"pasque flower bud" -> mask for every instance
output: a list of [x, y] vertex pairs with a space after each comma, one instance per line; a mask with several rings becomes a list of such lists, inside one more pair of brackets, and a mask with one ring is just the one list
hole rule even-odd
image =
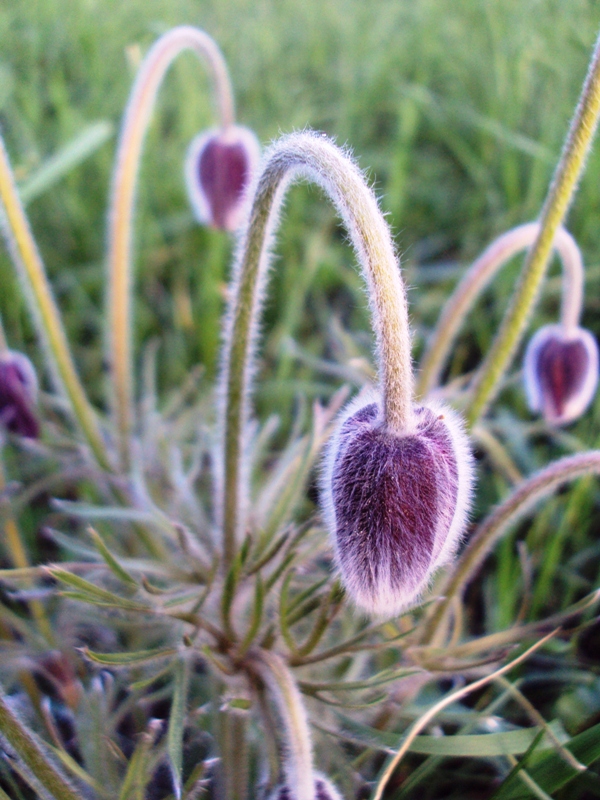
[[399, 613], [419, 597], [436, 569], [452, 557], [465, 527], [473, 479], [472, 460], [466, 435], [458, 418], [452, 411], [441, 406], [414, 406], [411, 425], [402, 433], [391, 432], [385, 426], [379, 402], [357, 399], [344, 413], [326, 454], [322, 485], [322, 496], [327, 524], [334, 537], [337, 556], [346, 588], [359, 607], [378, 615]]
[[576, 326], [568, 330], [561, 325], [548, 325], [541, 328], [532, 338], [526, 350], [524, 366], [524, 380], [529, 405], [532, 411], [541, 413], [548, 422], [557, 425], [562, 425], [573, 421], [583, 413], [592, 401], [598, 384], [598, 347], [595, 339], [589, 331]]
[[189, 148], [185, 168], [186, 183], [191, 204], [198, 221], [224, 230], [235, 231], [242, 221], [244, 196], [252, 175], [258, 164], [260, 157], [260, 147], [256, 136], [247, 128], [236, 125], [230, 125], [225, 128], [211, 130], [194, 138]]
[[9, 431], [28, 438], [37, 438], [39, 434], [39, 422], [34, 409], [37, 397], [37, 379], [33, 366], [27, 357], [22, 354], [10, 350], [6, 350], [0, 353], [0, 423]]

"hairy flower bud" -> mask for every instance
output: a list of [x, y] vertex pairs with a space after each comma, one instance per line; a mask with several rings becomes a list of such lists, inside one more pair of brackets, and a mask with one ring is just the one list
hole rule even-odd
[[0, 353], [0, 423], [10, 432], [29, 438], [37, 438], [39, 434], [39, 422], [34, 409], [37, 398], [37, 378], [33, 367], [29, 359], [21, 353], [6, 350]]
[[568, 332], [560, 325], [548, 325], [541, 328], [532, 338], [526, 350], [524, 366], [524, 380], [529, 405], [532, 411], [541, 413], [549, 423], [560, 425], [572, 422], [584, 412], [593, 399], [598, 384], [598, 346], [592, 334], [584, 329], [578, 328]]
[[[314, 772], [314, 791], [313, 800], [341, 800], [340, 793], [328, 779], [320, 773]], [[270, 794], [267, 800], [298, 800], [292, 787], [284, 783], [276, 786]]]
[[379, 403], [357, 400], [348, 407], [328, 448], [323, 474], [322, 497], [327, 525], [334, 538], [337, 557], [346, 588], [357, 605], [373, 614], [397, 614], [413, 602], [426, 587], [434, 571], [452, 557], [465, 527], [473, 480], [472, 459], [466, 435], [458, 418], [452, 411], [441, 406], [414, 407], [411, 429], [400, 435], [387, 431], [384, 425]]
[[224, 230], [235, 231], [242, 221], [244, 196], [252, 175], [258, 164], [260, 157], [260, 147], [255, 135], [247, 128], [235, 125], [231, 125], [223, 129], [215, 129], [199, 135], [192, 142], [189, 148], [185, 168], [186, 183], [191, 204], [198, 221]]

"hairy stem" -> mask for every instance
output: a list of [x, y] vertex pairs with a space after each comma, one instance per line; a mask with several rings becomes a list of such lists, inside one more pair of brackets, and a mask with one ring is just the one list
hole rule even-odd
[[505, 316], [499, 332], [474, 382], [468, 415], [471, 425], [484, 413], [498, 390], [500, 381], [522, 336], [540, 289], [556, 233], [567, 212], [573, 196], [595, 133], [600, 113], [600, 37], [596, 44], [580, 99], [540, 217], [540, 231], [525, 263], [509, 309]]
[[58, 387], [67, 399], [97, 463], [105, 470], [111, 467], [94, 409], [90, 404], [77, 374], [57, 305], [54, 300], [44, 266], [31, 232], [17, 189], [4, 143], [0, 135], [0, 198], [4, 213], [0, 214], [0, 226], [23, 287], [26, 299], [38, 330], [38, 334], [46, 349], [53, 376]]
[[215, 41], [203, 31], [190, 26], [180, 26], [168, 32], [155, 43], [147, 55], [134, 83], [124, 117], [117, 155], [108, 220], [108, 278], [107, 309], [109, 360], [112, 371], [113, 408], [119, 435], [119, 444], [122, 466], [126, 468], [129, 464], [130, 435], [132, 426], [133, 380], [131, 313], [132, 260], [131, 253], [134, 206], [141, 153], [158, 90], [167, 71], [173, 61], [182, 51], [192, 50], [204, 60], [211, 73], [221, 126], [226, 128], [234, 122], [233, 94], [225, 61]]
[[[441, 373], [459, 330], [467, 315], [474, 305], [477, 299], [502, 267], [519, 252], [533, 244], [540, 231], [540, 224], [536, 222], [519, 226], [498, 237], [482, 254], [467, 271], [444, 307], [419, 367], [416, 391], [417, 396], [424, 396], [439, 384]], [[562, 261], [564, 281], [561, 319], [564, 326], [569, 330], [577, 326], [581, 312], [584, 274], [580, 251], [575, 241], [565, 229], [558, 228], [553, 244]]]
[[220, 715], [220, 756], [221, 764], [218, 795], [221, 800], [247, 800], [248, 769], [247, 717], [238, 711], [222, 711]]
[[224, 403], [223, 433], [225, 442], [223, 488], [222, 519], [224, 534], [224, 560], [226, 569], [234, 557], [237, 537], [243, 524], [247, 477], [244, 473], [244, 431], [249, 414], [249, 390], [255, 367], [255, 348], [258, 331], [258, 322], [266, 281], [270, 246], [285, 191], [294, 179], [307, 178], [321, 186], [334, 204], [345, 225], [361, 266], [367, 286], [377, 345], [377, 356], [383, 403], [384, 423], [391, 432], [404, 433], [412, 423], [412, 368], [410, 350], [410, 334], [406, 296], [390, 233], [372, 192], [367, 186], [361, 173], [345, 154], [321, 135], [301, 133], [282, 138], [267, 153], [263, 170], [257, 185], [248, 226], [240, 245], [225, 339], [225, 351], [221, 382], [222, 399]]
[[282, 658], [271, 651], [261, 650], [253, 653], [251, 664], [276, 706], [283, 733], [280, 750], [284, 759], [283, 772], [287, 786], [292, 789], [295, 800], [313, 800], [314, 792], [313, 759], [312, 745], [306, 712], [300, 693], [290, 672]]
[[537, 502], [550, 495], [561, 485], [584, 475], [593, 474], [600, 475], [600, 451], [596, 450], [562, 458], [521, 483], [478, 527], [470, 539], [469, 544], [440, 590], [441, 601], [433, 609], [423, 628], [420, 638], [421, 643], [429, 643], [436, 640], [436, 634], [443, 624], [453, 598], [461, 593], [491, 550], [499, 540], [517, 520], [526, 515]]

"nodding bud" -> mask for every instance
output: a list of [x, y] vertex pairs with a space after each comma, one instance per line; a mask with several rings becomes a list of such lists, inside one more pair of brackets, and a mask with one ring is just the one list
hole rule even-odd
[[598, 384], [599, 366], [598, 347], [595, 339], [589, 331], [578, 327], [568, 330], [559, 325], [548, 325], [541, 328], [532, 338], [526, 350], [524, 366], [524, 382], [529, 405], [532, 411], [541, 413], [546, 421], [552, 424], [561, 425], [571, 422], [581, 415], [592, 401]]
[[211, 130], [194, 138], [189, 147], [185, 169], [186, 184], [191, 205], [199, 222], [224, 230], [235, 231], [243, 220], [245, 192], [260, 160], [260, 146], [254, 133], [245, 127], [230, 125], [225, 128]]
[[40, 431], [39, 421], [35, 412], [35, 404], [37, 400], [37, 380], [35, 371], [29, 359], [21, 353], [7, 350], [0, 353], [0, 422], [9, 432], [30, 438], [38, 438]]
[[[314, 774], [314, 789], [313, 800], [342, 800], [341, 795], [331, 782], [326, 777], [316, 771]], [[268, 797], [268, 800], [297, 800], [294, 788], [284, 783], [275, 787]]]
[[414, 407], [411, 428], [400, 435], [386, 430], [379, 402], [357, 401], [350, 404], [329, 444], [322, 479], [322, 499], [327, 525], [334, 538], [337, 557], [346, 588], [357, 605], [375, 615], [390, 615], [398, 613], [415, 601], [427, 586], [433, 573], [453, 556], [466, 524], [473, 480], [472, 456], [461, 421], [452, 411], [440, 405]]

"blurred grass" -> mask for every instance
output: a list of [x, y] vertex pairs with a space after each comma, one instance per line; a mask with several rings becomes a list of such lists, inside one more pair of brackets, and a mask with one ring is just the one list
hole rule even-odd
[[[241, 122], [254, 128], [264, 143], [283, 131], [311, 126], [349, 143], [375, 182], [407, 263], [472, 258], [494, 234], [537, 215], [574, 104], [600, 17], [600, 10], [589, 2], [462, 2], [423, 0], [415, 3], [384, 0], [373, 6], [353, 0], [278, 2], [159, 0], [125, 3], [85, 0], [10, 3], [0, 9], [0, 120], [19, 176], [23, 182], [90, 123], [103, 119], [118, 125], [138, 62], [154, 38], [168, 27], [185, 22], [202, 26], [218, 40], [230, 65]], [[213, 120], [205, 75], [193, 56], [185, 55], [172, 69], [162, 93], [143, 162], [137, 232], [137, 334], [140, 342], [157, 333], [163, 336], [162, 362], [164, 386], [181, 379], [191, 362], [202, 360], [212, 375], [217, 361], [218, 319], [231, 244], [222, 234], [198, 229], [192, 221], [183, 192], [181, 161], [189, 138]], [[99, 374], [106, 202], [115, 138], [29, 206], [32, 222], [78, 348], [83, 371], [91, 382]], [[340, 296], [344, 315], [350, 299], [359, 307], [346, 321], [366, 328], [358, 280], [347, 280], [350, 255], [339, 236], [319, 254], [307, 292], [308, 310], [299, 315], [290, 290], [316, 241], [329, 241], [334, 215], [309, 190], [294, 189], [278, 247], [277, 275], [268, 310], [269, 324], [280, 328], [267, 354], [273, 358], [284, 335], [308, 340], [313, 350], [322, 349], [322, 337], [312, 341], [313, 307]], [[600, 235], [594, 221], [599, 158], [592, 156], [572, 220], [589, 262], [599, 259]], [[16, 346], [30, 334], [21, 307], [13, 301], [12, 274], [3, 256], [1, 310]], [[418, 291], [411, 295], [416, 322], [420, 322]]]

